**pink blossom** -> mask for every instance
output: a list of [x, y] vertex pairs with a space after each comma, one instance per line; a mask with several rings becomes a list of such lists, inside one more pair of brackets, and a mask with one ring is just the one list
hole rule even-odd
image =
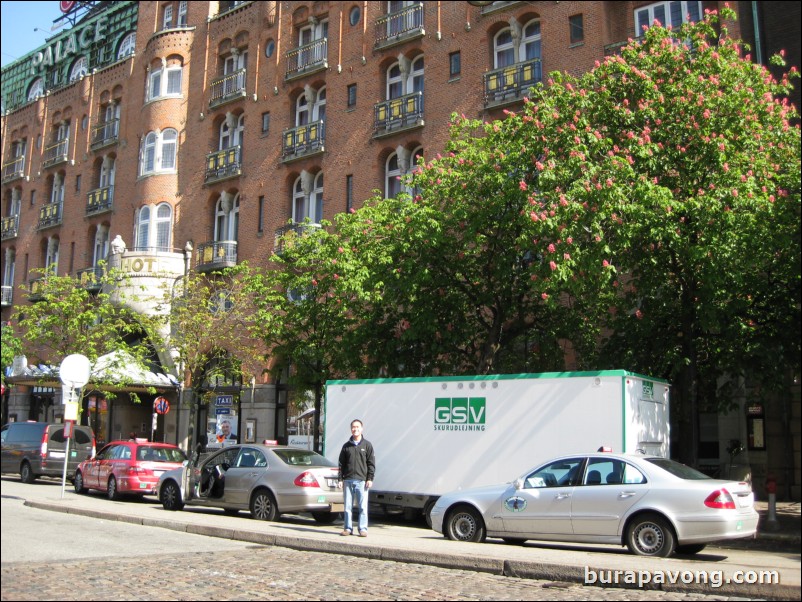
[[640, 320], [641, 319], [643, 318], [643, 314], [639, 308], [635, 313], [636, 318]]
[[519, 186], [520, 190], [525, 191], [529, 188], [528, 187], [525, 181], [521, 180], [519, 183]]
[[603, 259], [603, 267], [607, 268], [608, 267], [610, 266], [609, 262], [605, 259], [604, 261]]
[[570, 260], [571, 258], [570, 254], [568, 253], [564, 253], [564, 259], [566, 260]]
[[544, 292], [541, 296], [544, 301], [548, 299], [548, 294]]
[[555, 271], [557, 268], [557, 264], [553, 261], [552, 260], [549, 264], [550, 267], [552, 271]]
[[568, 237], [566, 241], [568, 244], [572, 244], [573, 240], [572, 237]]
[[556, 251], [555, 246], [553, 243], [548, 245], [548, 250], [550, 253], [554, 253]]

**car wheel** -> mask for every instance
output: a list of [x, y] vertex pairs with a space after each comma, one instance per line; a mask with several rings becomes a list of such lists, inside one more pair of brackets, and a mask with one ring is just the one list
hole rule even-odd
[[279, 514], [275, 499], [272, 493], [264, 489], [258, 491], [253, 495], [250, 506], [250, 511], [253, 517], [259, 520], [274, 521], [277, 519]]
[[20, 477], [22, 482], [28, 484], [32, 483], [37, 479], [33, 472], [29, 463], [25, 462], [21, 465], [20, 472]]
[[667, 557], [674, 553], [675, 541], [673, 530], [663, 517], [653, 514], [646, 514], [636, 517], [630, 524], [627, 533], [627, 546], [632, 553], [642, 556]]
[[119, 494], [117, 486], [116, 478], [112, 475], [109, 479], [107, 486], [107, 496], [109, 500], [119, 500]]
[[316, 511], [311, 513], [315, 521], [322, 524], [331, 524], [337, 519], [338, 513], [329, 511]]
[[471, 507], [467, 506], [459, 506], [448, 515], [445, 528], [446, 534], [448, 538], [456, 541], [483, 542], [485, 539], [485, 527], [482, 519], [479, 513]]
[[160, 500], [164, 509], [171, 511], [179, 511], [183, 509], [184, 505], [178, 485], [173, 481], [167, 481], [162, 487], [160, 494]]
[[87, 488], [84, 487], [82, 475], [81, 471], [76, 471], [73, 483], [74, 488], [75, 492], [79, 494], [83, 494], [87, 492]]
[[702, 551], [706, 548], [706, 544], [689, 544], [685, 545], [678, 545], [676, 548], [676, 553], [684, 555], [693, 555], [697, 554]]

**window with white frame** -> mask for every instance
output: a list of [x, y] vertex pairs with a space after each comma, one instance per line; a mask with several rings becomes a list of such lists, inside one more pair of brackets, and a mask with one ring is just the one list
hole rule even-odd
[[[309, 89], [300, 94], [296, 102], [296, 116], [295, 123], [296, 127], [305, 125], [319, 121], [325, 121], [326, 105], [326, 88], [324, 87], [318, 90]], [[311, 98], [311, 107], [310, 104], [310, 96]]]
[[142, 206], [137, 214], [136, 233], [136, 241], [135, 245], [137, 250], [171, 251], [172, 217], [172, 207], [166, 203], [162, 203], [155, 207], [149, 206]]
[[148, 101], [166, 97], [174, 97], [181, 96], [182, 90], [182, 64], [170, 64], [152, 70], [148, 77], [148, 88], [146, 97]]
[[79, 57], [75, 62], [71, 70], [70, 75], [69, 81], [72, 82], [77, 80], [83, 76], [88, 72], [88, 59], [85, 57]]
[[164, 6], [163, 10], [162, 29], [168, 29], [172, 28], [173, 14], [173, 8], [172, 4], [167, 4], [169, 5]]
[[97, 227], [94, 240], [92, 266], [94, 267], [98, 266], [100, 262], [106, 259], [109, 249], [109, 225], [102, 224]]
[[22, 192], [21, 188], [12, 188], [11, 198], [9, 206], [9, 217], [18, 217], [21, 212]]
[[5, 287], [13, 287], [15, 274], [15, 264], [16, 252], [14, 248], [6, 248], [4, 264], [2, 285]]
[[322, 218], [323, 192], [324, 180], [323, 171], [315, 175], [304, 171], [301, 176], [296, 180], [293, 190], [292, 219], [294, 223], [302, 223], [308, 219], [313, 223], [319, 223]]
[[120, 60], [130, 55], [134, 54], [135, 50], [136, 42], [136, 32], [133, 32], [126, 35], [123, 39], [120, 45], [118, 50], [117, 59]]
[[177, 27], [187, 27], [187, 16], [188, 2], [185, 0], [181, 0], [178, 5], [177, 22]]
[[[537, 18], [526, 23], [521, 29], [519, 36], [513, 35], [513, 27], [503, 29], [497, 33], [494, 39], [494, 68], [499, 69], [521, 62], [541, 58], [541, 33], [540, 22]], [[520, 41], [516, 44], [515, 40], [517, 36]], [[513, 24], [516, 28], [518, 24]]]
[[403, 67], [400, 61], [391, 65], [387, 72], [387, 88], [386, 86], [387, 99], [390, 100], [409, 94], [416, 92], [423, 92], [424, 88], [424, 55], [420, 55]]
[[62, 172], [58, 172], [54, 174], [51, 190], [50, 202], [51, 204], [62, 203], [64, 199], [65, 187], [65, 174]]
[[108, 155], [103, 158], [100, 172], [99, 187], [102, 188], [109, 187], [114, 185], [116, 169], [116, 161], [114, 157]]
[[238, 236], [239, 206], [239, 193], [233, 195], [227, 192], [223, 192], [217, 202], [215, 210], [215, 225], [214, 240], [218, 242], [227, 241], [236, 241]]
[[28, 101], [32, 101], [38, 98], [43, 95], [44, 91], [44, 80], [41, 78], [37, 78], [33, 83], [30, 88], [28, 94]]
[[175, 171], [178, 135], [176, 130], [171, 128], [161, 131], [149, 132], [143, 140], [140, 156], [140, 176], [154, 173]]
[[410, 152], [402, 147], [388, 157], [385, 170], [385, 198], [396, 198], [402, 192], [412, 195], [416, 194], [416, 189], [414, 185], [410, 186], [402, 182], [402, 179], [409, 174], [414, 174], [414, 170], [417, 165], [419, 160], [423, 157], [423, 150], [421, 146]]
[[665, 26], [678, 27], [684, 23], [701, 21], [702, 15], [702, 6], [700, 1], [681, 1], [673, 1], [661, 2], [635, 9], [636, 36], [643, 35], [644, 29], [649, 27], [656, 21]]
[[60, 240], [56, 237], [48, 237], [45, 258], [45, 267], [50, 273], [56, 274], [58, 270], [59, 252]]
[[225, 150], [242, 144], [244, 132], [244, 113], [237, 117], [232, 115], [233, 119], [225, 118], [220, 126], [219, 135], [219, 143], [218, 150]]

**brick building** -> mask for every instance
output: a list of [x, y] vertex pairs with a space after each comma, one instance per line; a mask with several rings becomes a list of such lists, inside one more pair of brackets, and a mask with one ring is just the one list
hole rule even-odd
[[[161, 1], [155, 2], [97, 2], [76, 24], [6, 68], [2, 75], [2, 318], [6, 321], [14, 304], [23, 302], [19, 286], [35, 287], [29, 270], [51, 266], [61, 274], [80, 274], [106, 259], [137, 278], [178, 277], [187, 269], [210, 271], [245, 260], [264, 266], [275, 248], [276, 235], [309, 219], [314, 223], [359, 205], [377, 189], [392, 197], [400, 189], [397, 177], [411, 170], [419, 154], [433, 155], [445, 147], [450, 113], [499, 118], [503, 109], [520, 104], [525, 91], [551, 70], [584, 73], [655, 19], [676, 23], [724, 3], [714, 2], [198, 2]], [[255, 424], [254, 438], [286, 439], [286, 392], [268, 381], [234, 392], [240, 398], [238, 431]], [[101, 400], [96, 401], [94, 427], [109, 439], [150, 423], [150, 407], [135, 407], [122, 394], [100, 414]], [[32, 403], [34, 383], [18, 376], [10, 398], [4, 400], [4, 418], [52, 417], [58, 405]], [[185, 444], [186, 418], [179, 410], [158, 419], [158, 438]], [[748, 36], [761, 31], [760, 15], [743, 2], [750, 15]], [[174, 401], [181, 391], [174, 385], [161, 387], [161, 394]], [[742, 20], [729, 25], [732, 35], [741, 37]]]

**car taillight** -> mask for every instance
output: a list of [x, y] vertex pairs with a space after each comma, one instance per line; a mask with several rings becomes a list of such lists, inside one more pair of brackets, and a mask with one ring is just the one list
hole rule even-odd
[[137, 466], [133, 465], [135, 466], [129, 466], [126, 471], [130, 474], [143, 474], [152, 472], [148, 469], [147, 469]]
[[294, 483], [296, 486], [303, 487], [320, 487], [315, 477], [312, 473], [307, 471], [301, 474], [295, 478]]
[[730, 493], [724, 488], [713, 492], [706, 498], [704, 503], [708, 508], [723, 509], [734, 509], [736, 508], [734, 500]]
[[47, 458], [48, 440], [48, 432], [47, 427], [43, 433], [40, 450], [40, 454], [43, 460]]
[[93, 434], [92, 441], [92, 448], [90, 458], [94, 457], [96, 454], [96, 439], [94, 435]]

